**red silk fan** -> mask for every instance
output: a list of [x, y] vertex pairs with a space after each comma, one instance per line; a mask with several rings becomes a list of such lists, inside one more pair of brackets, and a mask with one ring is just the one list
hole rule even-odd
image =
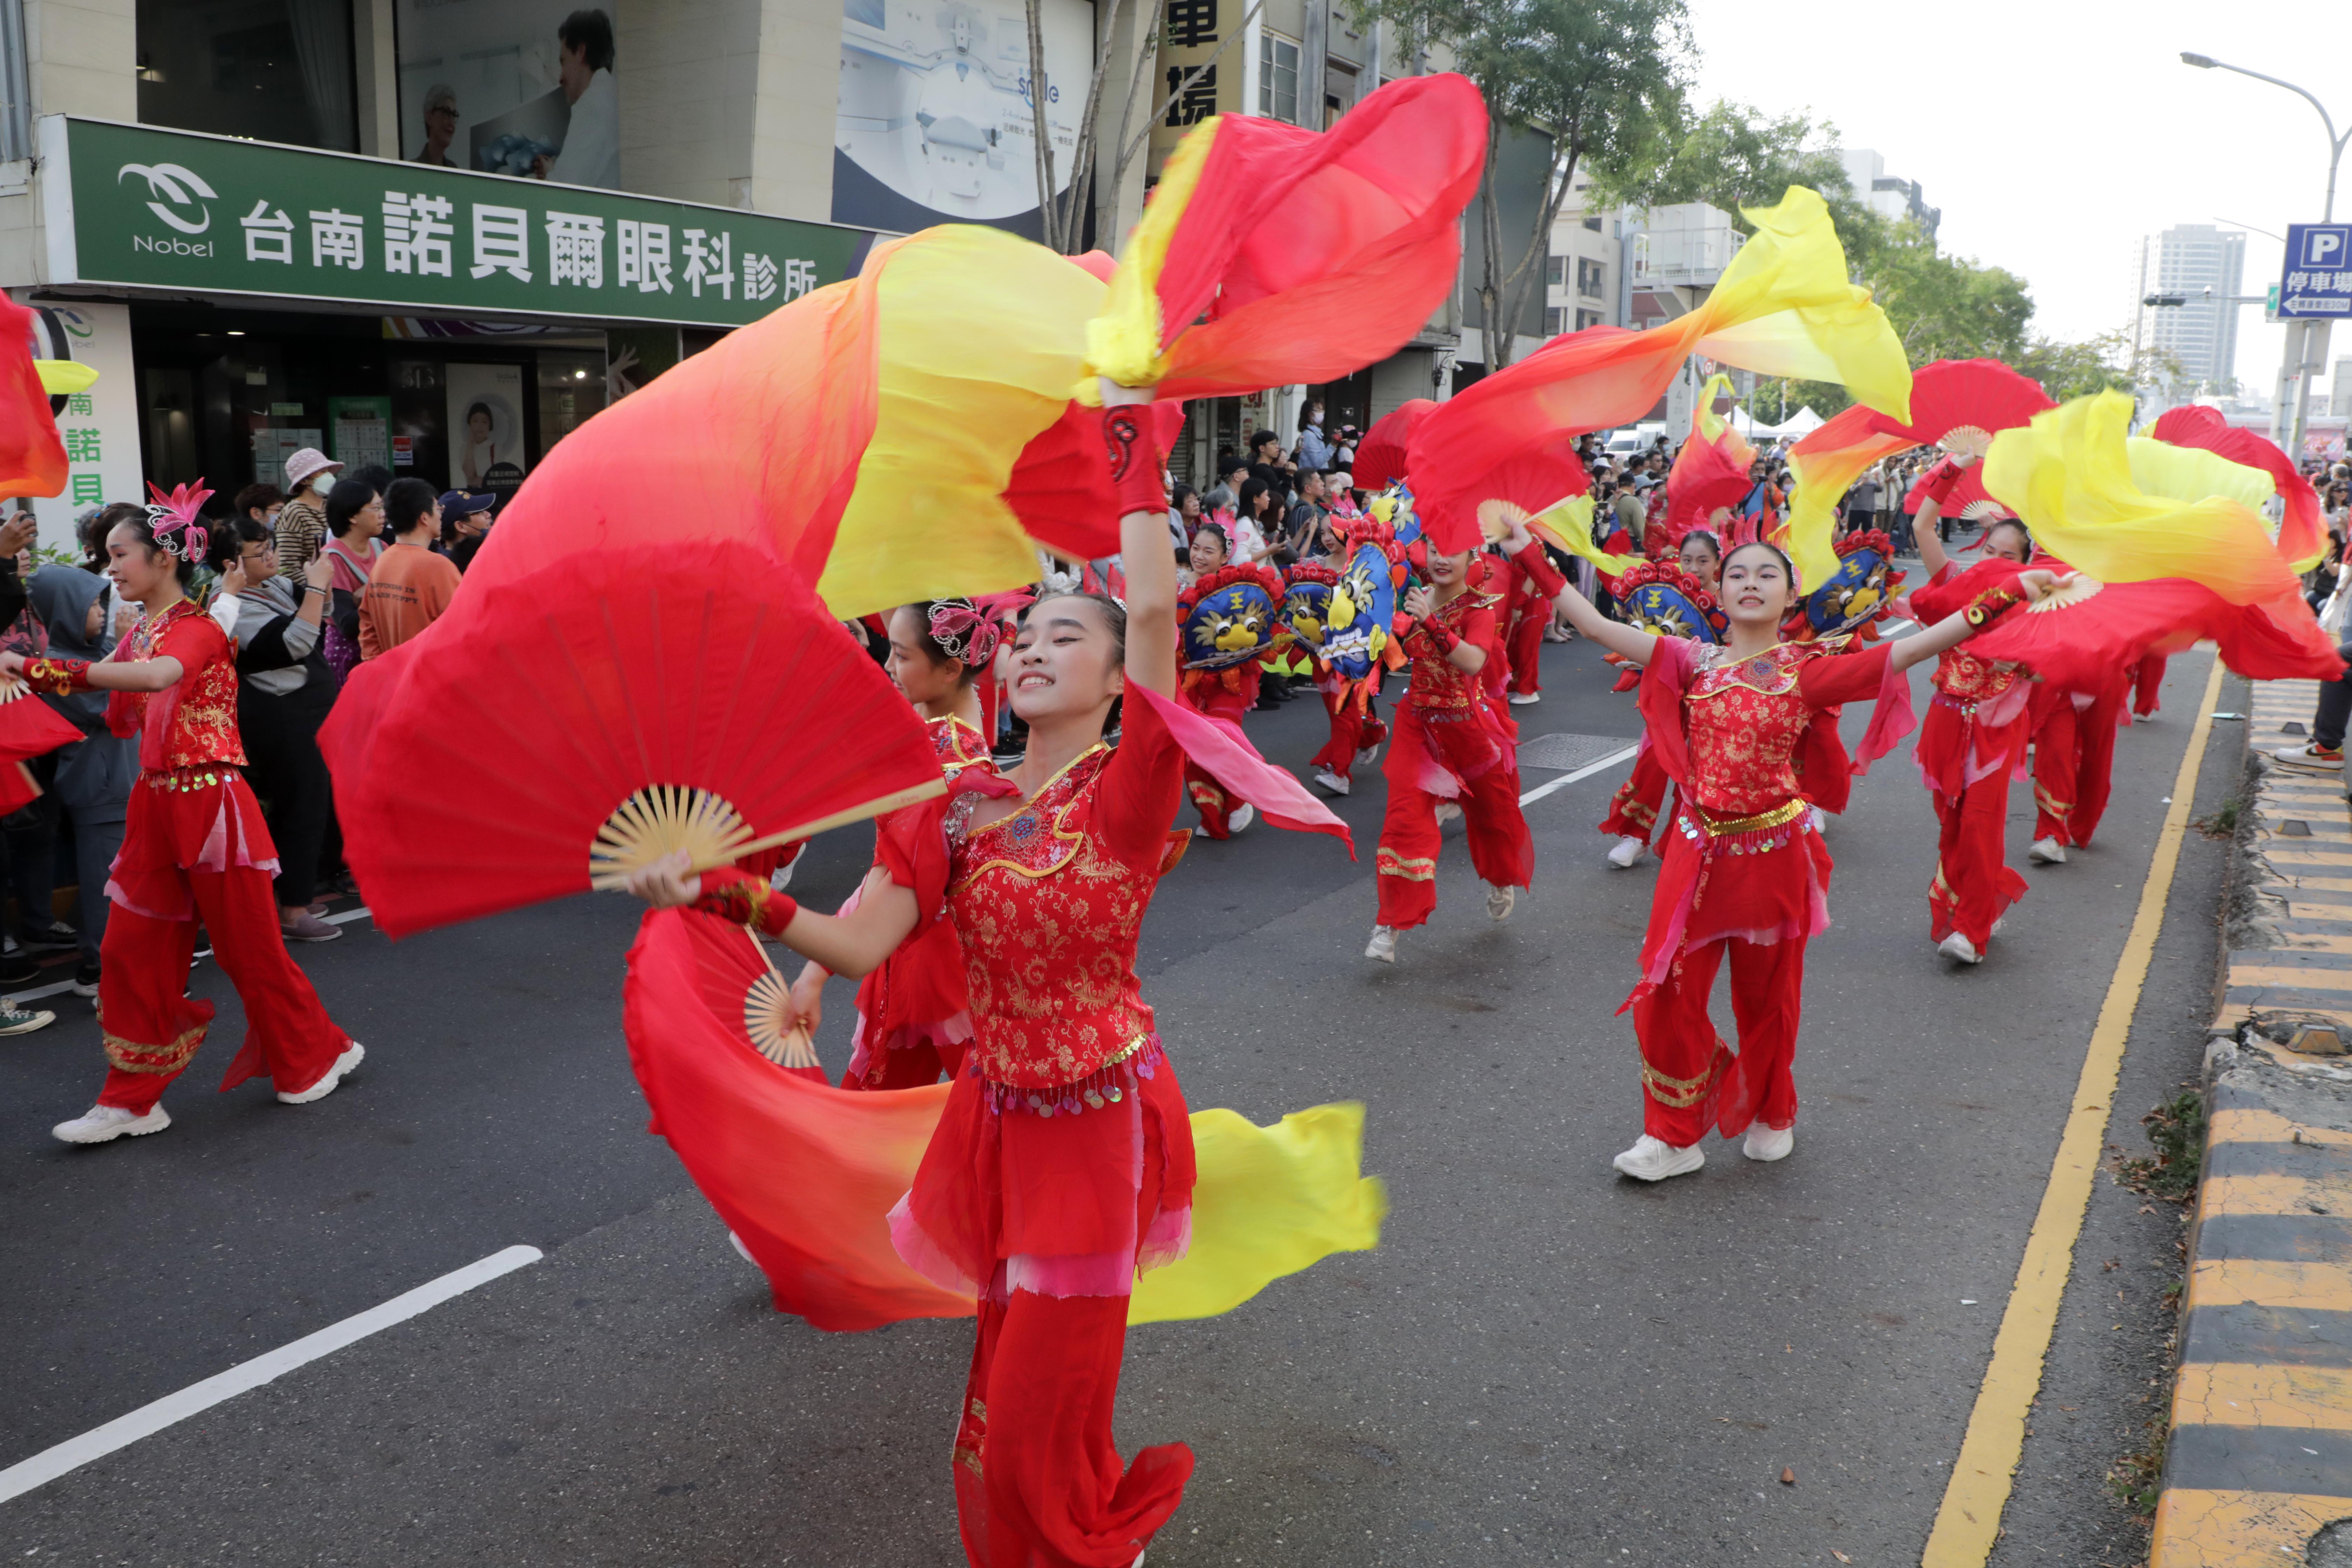
[[389, 689], [375, 684], [351, 715], [339, 707], [320, 737], [336, 780], [349, 857], [379, 926], [397, 935], [593, 889], [619, 888], [636, 866], [681, 849], [704, 868], [945, 792], [925, 727], [883, 673], [824, 609], [799, 574], [754, 544], [708, 538], [683, 540], [656, 553], [586, 552], [486, 591], [464, 621], [445, 618], [411, 644]]
[[[1949, 454], [1984, 457], [1998, 431], [2029, 425], [2034, 416], [2055, 406], [2037, 383], [1994, 360], [1939, 361], [1914, 373], [1909, 421], [1899, 421], [1861, 404], [1849, 407], [1805, 437], [1791, 448], [1788, 458], [1797, 479], [1790, 512], [1791, 531], [1801, 536], [1807, 526], [1821, 528], [1825, 538], [1828, 511], [1871, 463], [1916, 445], [1934, 445]], [[1970, 468], [1962, 485], [1971, 502], [1990, 500], [1980, 486], [1980, 462]], [[1945, 508], [1945, 515], [1960, 515], [1963, 503], [1958, 491]], [[1908, 510], [1916, 510], [1916, 488]]]
[[[1987, 493], [1981, 480], [1981, 463], [1968, 468], [1941, 504], [1939, 515], [1966, 521], [1981, 521], [2015, 518], [2015, 511]], [[1917, 478], [1905, 497], [1905, 510], [1916, 515], [1926, 499], [1926, 490], [1936, 470], [1931, 467]]]
[[1438, 406], [1432, 399], [1412, 397], [1372, 424], [1357, 447], [1352, 476], [1357, 489], [1370, 491], [1383, 490], [1407, 476], [1407, 454], [1412, 431], [1419, 419]]
[[16, 811], [42, 794], [26, 763], [28, 760], [85, 738], [80, 729], [44, 702], [31, 700], [30, 689], [21, 681], [0, 678], [0, 816]]
[[55, 496], [65, 490], [68, 475], [67, 458], [52, 413], [49, 395], [33, 357], [34, 312], [0, 293], [0, 496]]
[[876, 1092], [845, 1092], [762, 1059], [746, 1028], [747, 1005], [741, 984], [758, 965], [747, 933], [689, 910], [649, 912], [630, 957], [623, 1016], [632, 1064], [654, 1114], [654, 1130], [668, 1139], [698, 1186], [769, 1277], [775, 1306], [831, 1331], [858, 1331], [908, 1318], [970, 1316], [973, 1301], [932, 1284], [901, 1261], [892, 1245], [887, 1215], [909, 1185], [947, 1099], [948, 1086]]
[[2210, 637], [2229, 668], [2254, 679], [2337, 679], [2345, 668], [2333, 644], [2300, 597], [2235, 606], [2200, 584], [2179, 578], [2109, 584], [2079, 574], [2057, 591], [2022, 610], [2013, 610], [1967, 645], [1979, 658], [2023, 662], [2052, 687], [2085, 691], [2102, 690], [2144, 655], [2168, 656]]

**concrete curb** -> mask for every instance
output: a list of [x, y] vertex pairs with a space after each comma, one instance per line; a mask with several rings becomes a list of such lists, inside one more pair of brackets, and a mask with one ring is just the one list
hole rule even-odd
[[[2352, 1518], [2352, 821], [2340, 775], [2269, 766], [2248, 804], [2255, 818], [2232, 881], [2223, 992], [2204, 1071], [2209, 1129], [2181, 1310], [2181, 1356], [2148, 1568], [2220, 1568], [2305, 1562], [2306, 1543], [2331, 1521]], [[2256, 684], [2247, 737], [2261, 750], [2290, 743], [2314, 712], [2315, 682]]]

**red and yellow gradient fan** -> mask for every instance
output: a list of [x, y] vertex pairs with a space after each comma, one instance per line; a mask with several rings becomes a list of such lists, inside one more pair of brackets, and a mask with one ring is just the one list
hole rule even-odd
[[388, 681], [373, 682], [351, 714], [340, 705], [320, 736], [335, 779], [349, 857], [377, 922], [392, 936], [624, 882], [639, 864], [683, 849], [703, 868], [945, 792], [927, 732], [903, 698], [794, 574], [755, 545], [690, 537], [650, 556], [600, 551], [563, 557], [540, 572], [481, 592], [466, 621], [445, 616], [408, 646]]
[[1525, 359], [1473, 384], [1419, 422], [1409, 458], [1417, 505], [1431, 518], [1433, 546], [1458, 551], [1475, 542], [1475, 507], [1487, 496], [1487, 475], [1521, 452], [1644, 417], [1685, 360], [1695, 354], [1769, 375], [1839, 382], [1862, 402], [1897, 418], [1907, 417], [1912, 377], [1900, 343], [1867, 289], [1852, 283], [1826, 204], [1816, 192], [1792, 185], [1776, 207], [1744, 210], [1755, 229], [1704, 303], [1682, 316], [1637, 333], [1597, 327], [1555, 339]]
[[2298, 574], [2310, 571], [2325, 557], [2328, 545], [2326, 523], [2315, 489], [2276, 444], [2252, 430], [2231, 426], [2218, 409], [2192, 405], [2161, 414], [2146, 434], [2170, 445], [2210, 451], [2234, 463], [2268, 473], [2283, 503], [2284, 514], [2276, 543], [2279, 552]]
[[2299, 579], [2252, 508], [2275, 489], [2269, 474], [2203, 449], [2126, 436], [2133, 410], [2130, 397], [2109, 391], [2068, 403], [1996, 437], [1982, 469], [1991, 497], [2012, 507], [2042, 548], [2083, 574], [2069, 588], [1997, 625], [1970, 644], [1983, 657], [2023, 660], [2047, 680], [2092, 690], [2143, 654], [2176, 652], [2201, 637], [2212, 637], [2229, 667], [2254, 679], [2335, 678], [2344, 668], [2301, 593]]
[[[1834, 507], [1864, 469], [1885, 458], [1917, 446], [1938, 446], [1948, 454], [1984, 457], [1999, 431], [2024, 426], [2037, 415], [2056, 406], [2035, 382], [1995, 360], [1938, 361], [1914, 373], [1908, 417], [1895, 417], [1862, 405], [1848, 408], [1798, 441], [1788, 457], [1795, 480], [1789, 520], [1792, 561], [1804, 583], [1822, 582], [1834, 571], [1836, 556], [1832, 537]], [[1958, 515], [1958, 503], [1954, 501], [1945, 514]]]
[[[807, 294], [699, 353], [598, 416], [535, 468], [469, 572], [469, 583], [505, 584], [560, 553], [597, 547], [656, 552], [684, 535], [754, 539], [800, 571], [835, 615], [849, 618], [919, 599], [1003, 591], [1033, 582], [1039, 546], [1073, 560], [1118, 552], [1108, 456], [1088, 416], [1098, 369], [1131, 384], [1160, 382], [1162, 449], [1181, 418], [1179, 398], [1329, 379], [1381, 359], [1413, 333], [1454, 283], [1460, 214], [1475, 186], [1486, 121], [1475, 90], [1458, 77], [1402, 79], [1373, 94], [1328, 133], [1235, 116], [1202, 123], [1175, 155], [1193, 167], [1188, 187], [1164, 177], [1119, 268], [1099, 255], [1068, 258], [993, 228], [950, 225], [875, 247], [856, 279]], [[647, 454], [691, 455], [700, 506], [648, 509], [638, 499]]]
[[62, 493], [68, 481], [68, 462], [50, 399], [88, 389], [96, 380], [96, 371], [76, 361], [37, 359], [33, 353], [37, 320], [34, 312], [0, 292], [0, 496], [51, 497]]
[[1681, 540], [1695, 528], [1717, 532], [1718, 544], [1727, 549], [1717, 513], [1739, 503], [1753, 486], [1754, 450], [1733, 425], [1730, 417], [1736, 405], [1729, 378], [1719, 374], [1708, 379], [1694, 409], [1690, 435], [1677, 454], [1667, 480], [1668, 506], [1654, 540], [1644, 537], [1649, 554], [1661, 557], [1679, 549]]
[[1357, 446], [1354, 468], [1350, 471], [1357, 489], [1377, 492], [1408, 478], [1407, 458], [1412, 432], [1420, 420], [1439, 405], [1433, 399], [1418, 398], [1409, 399], [1371, 425]]

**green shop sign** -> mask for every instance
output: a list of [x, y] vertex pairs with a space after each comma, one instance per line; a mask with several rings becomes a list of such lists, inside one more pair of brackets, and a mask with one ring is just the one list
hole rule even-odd
[[58, 115], [42, 121], [43, 201], [52, 282], [360, 303], [432, 314], [494, 314], [624, 320], [715, 327], [740, 326], [814, 289], [856, 274], [877, 236], [871, 231], [568, 185]]

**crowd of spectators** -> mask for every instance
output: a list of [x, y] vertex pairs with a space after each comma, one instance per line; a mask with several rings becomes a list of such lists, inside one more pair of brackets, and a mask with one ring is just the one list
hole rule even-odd
[[[261, 802], [280, 861], [276, 884], [281, 930], [288, 942], [323, 942], [341, 936], [320, 899], [349, 887], [319, 733], [352, 668], [411, 639], [446, 610], [492, 525], [493, 495], [435, 491], [427, 482], [372, 467], [352, 470], [309, 447], [284, 462], [285, 488], [260, 482], [239, 490], [223, 513], [207, 517], [209, 545], [191, 593], [236, 645], [239, 727], [248, 781]], [[0, 990], [22, 990], [40, 981], [42, 956], [76, 952], [71, 991], [96, 996], [108, 907], [105, 889], [139, 771], [137, 739], [110, 733], [104, 693], [38, 698], [73, 722], [85, 737], [28, 764], [43, 793], [0, 823], [0, 874], [9, 902], [0, 931]], [[94, 660], [108, 657], [136, 626], [139, 607], [120, 603], [106, 572], [108, 532], [146, 509], [124, 502], [91, 509], [78, 519], [76, 549], [34, 559], [35, 519], [20, 512], [0, 529], [0, 647]], [[0, 1001], [0, 1035], [30, 1032], [55, 1015]], [[57, 913], [62, 886], [74, 889], [70, 921]]]

